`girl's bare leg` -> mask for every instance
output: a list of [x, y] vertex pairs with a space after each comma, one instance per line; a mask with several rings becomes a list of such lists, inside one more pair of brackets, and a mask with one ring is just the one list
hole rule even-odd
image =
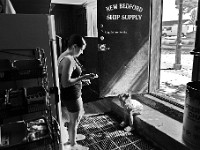
[[129, 117], [128, 115], [129, 119], [129, 126], [131, 126], [132, 128], [134, 119], [133, 115], [133, 112], [131, 110], [129, 113]]
[[128, 112], [129, 126], [127, 126], [124, 130], [128, 132], [132, 131], [133, 129], [134, 131], [133, 123], [134, 119], [133, 118], [133, 112], [131, 111]]
[[127, 112], [125, 108], [123, 108], [123, 120], [120, 124], [120, 125], [123, 129], [127, 124], [127, 116], [126, 112]]

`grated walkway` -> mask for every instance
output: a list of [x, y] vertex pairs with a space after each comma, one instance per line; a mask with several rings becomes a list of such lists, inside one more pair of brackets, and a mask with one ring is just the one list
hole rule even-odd
[[78, 141], [79, 144], [89, 147], [89, 150], [160, 150], [157, 148], [135, 132], [136, 131], [130, 132], [126, 132], [122, 129], [121, 129], [119, 125], [120, 121], [118, 117], [117, 119], [112, 113], [106, 113], [102, 114], [88, 116], [86, 115], [82, 118], [78, 128], [78, 133], [80, 134], [84, 134], [87, 138], [81, 141]]

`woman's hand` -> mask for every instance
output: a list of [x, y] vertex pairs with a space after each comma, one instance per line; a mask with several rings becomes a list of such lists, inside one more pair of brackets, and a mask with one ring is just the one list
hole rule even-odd
[[86, 74], [84, 75], [84, 79], [82, 80], [87, 79], [91, 80], [99, 77], [98, 76], [98, 75], [93, 73], [89, 73], [91, 74]]

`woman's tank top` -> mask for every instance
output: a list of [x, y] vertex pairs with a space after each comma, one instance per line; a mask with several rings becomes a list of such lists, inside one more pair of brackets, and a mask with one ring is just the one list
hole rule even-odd
[[[67, 87], [63, 88], [65, 87], [62, 87], [61, 83], [60, 85], [61, 85], [60, 89], [61, 95], [61, 100], [73, 100], [77, 99], [82, 95], [81, 91], [82, 87], [82, 82], [80, 81], [71, 86]], [[73, 70], [71, 78], [76, 78], [80, 76], [82, 71], [80, 66], [78, 64], [76, 60], [74, 61], [76, 61], [75, 65], [75, 69]], [[59, 77], [61, 81], [61, 78], [62, 74], [59, 74]], [[62, 61], [61, 59], [60, 63]]]

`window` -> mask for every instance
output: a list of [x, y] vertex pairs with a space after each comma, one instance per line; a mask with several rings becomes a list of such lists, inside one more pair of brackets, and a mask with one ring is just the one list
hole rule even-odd
[[[176, 34], [173, 35], [162, 36], [161, 43], [161, 49], [160, 72], [160, 80], [159, 85], [158, 94], [170, 99], [172, 102], [177, 103], [181, 105], [184, 105], [185, 96], [186, 84], [191, 81], [192, 77], [192, 73], [193, 57], [195, 57], [189, 53], [194, 49], [196, 30], [194, 27], [197, 14], [197, 1], [190, 1], [189, 3], [185, 3], [183, 0], [182, 18], [183, 19], [179, 20], [179, 4], [175, 3], [175, 0], [163, 0], [163, 8], [162, 25], [162, 29], [170, 30]], [[180, 34], [183, 36], [177, 36], [178, 32], [178, 26], [182, 26], [182, 31]], [[176, 28], [174, 28], [165, 26], [176, 25]], [[178, 42], [180, 37], [180, 43]]]
[[168, 30], [172, 30], [172, 27], [165, 27], [165, 30], [170, 31]]
[[97, 22], [97, 1], [92, 1], [86, 4], [87, 18], [87, 36], [90, 37], [98, 37]]

